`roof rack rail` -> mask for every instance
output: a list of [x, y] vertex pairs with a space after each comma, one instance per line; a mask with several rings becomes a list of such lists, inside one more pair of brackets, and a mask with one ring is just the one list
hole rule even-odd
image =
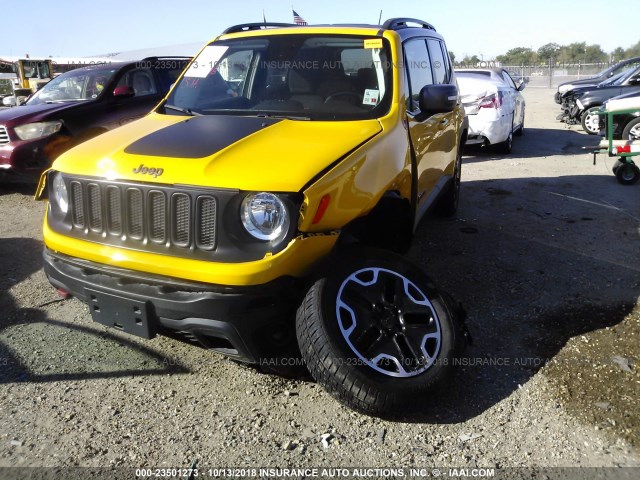
[[270, 28], [275, 28], [294, 27], [298, 26], [297, 24], [285, 23], [277, 23], [261, 22], [259, 23], [253, 23], [241, 24], [230, 27], [223, 31], [222, 34], [226, 34], [244, 32], [248, 31], [265, 29]]
[[420, 25], [422, 28], [431, 30], [436, 31], [434, 26], [424, 21], [412, 18], [392, 18], [385, 21], [385, 22], [382, 26], [383, 29], [392, 30], [398, 30], [404, 28], [409, 28], [408, 23], [414, 23]]
[[142, 61], [146, 61], [162, 59], [169, 60], [190, 60], [193, 58], [189, 56], [185, 56], [163, 55], [152, 55], [154, 56], [149, 56], [142, 59]]

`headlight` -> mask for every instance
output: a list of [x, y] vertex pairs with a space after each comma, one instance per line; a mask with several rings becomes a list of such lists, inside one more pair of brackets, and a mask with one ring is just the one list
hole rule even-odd
[[39, 122], [22, 125], [14, 128], [17, 135], [21, 140], [28, 140], [40, 138], [48, 136], [58, 132], [61, 128], [62, 124], [60, 121], [51, 121], [49, 122]]
[[61, 173], [54, 173], [52, 185], [53, 191], [53, 198], [59, 209], [65, 214], [68, 212], [69, 206], [69, 200], [68, 191], [65, 184]]
[[558, 87], [558, 92], [561, 94], [573, 89], [573, 85], [569, 84], [570, 85], [563, 85]]
[[582, 103], [579, 99], [576, 99], [576, 104], [580, 110], [584, 110], [584, 107]]
[[276, 239], [288, 231], [290, 223], [290, 216], [284, 203], [275, 194], [263, 192], [249, 195], [243, 200], [241, 211], [241, 219], [244, 227], [248, 233], [257, 239], [265, 241], [271, 241]]

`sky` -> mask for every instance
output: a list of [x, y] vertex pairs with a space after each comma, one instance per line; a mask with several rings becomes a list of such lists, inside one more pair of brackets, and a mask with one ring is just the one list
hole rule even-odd
[[[393, 17], [415, 17], [431, 23], [444, 37], [449, 49], [459, 60], [467, 55], [489, 60], [515, 47], [527, 47], [535, 50], [551, 41], [564, 46], [576, 41], [599, 45], [608, 53], [618, 47], [627, 48], [640, 41], [640, 0], [628, 0], [623, 8], [608, 8], [602, 0], [382, 0], [352, 1], [324, 0], [293, 0], [293, 7], [308, 23], [377, 23], [381, 9], [383, 20]], [[29, 0], [15, 16], [11, 14], [0, 24], [0, 56], [23, 56], [28, 52], [32, 58], [54, 56], [87, 56], [190, 43], [204, 44], [230, 25], [262, 21], [263, 8], [268, 22], [292, 22], [292, 2], [279, 0], [112, 0], [102, 1], [70, 0]]]

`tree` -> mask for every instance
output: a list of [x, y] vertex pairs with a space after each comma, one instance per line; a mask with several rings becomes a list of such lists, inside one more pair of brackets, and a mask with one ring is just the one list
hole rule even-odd
[[552, 59], [556, 60], [561, 49], [560, 45], [556, 43], [548, 43], [539, 48], [537, 52], [538, 57], [541, 62], [546, 62]]
[[590, 45], [586, 47], [585, 52], [584, 63], [600, 63], [608, 61], [608, 56], [602, 49], [599, 45], [595, 45]]
[[585, 63], [584, 59], [585, 55], [586, 47], [586, 42], [574, 42], [574, 43], [561, 47], [561, 49], [559, 57], [559, 61], [566, 63]]
[[531, 48], [523, 47], [519, 47], [508, 50], [505, 55], [501, 55], [496, 57], [497, 60], [504, 65], [518, 65], [527, 64], [527, 65], [535, 63], [537, 59], [537, 55]]
[[611, 54], [611, 58], [612, 62], [618, 62], [621, 60], [626, 58], [625, 50], [621, 47], [617, 47]]
[[453, 64], [455, 64], [455, 54], [451, 51], [448, 52], [451, 60], [452, 65]]
[[474, 56], [470, 57], [467, 55], [462, 59], [461, 64], [467, 66], [475, 66], [480, 63], [481, 60], [479, 59], [477, 55], [472, 55]]
[[637, 42], [637, 43], [625, 51], [625, 57], [628, 58], [638, 56], [640, 56], [640, 41]]

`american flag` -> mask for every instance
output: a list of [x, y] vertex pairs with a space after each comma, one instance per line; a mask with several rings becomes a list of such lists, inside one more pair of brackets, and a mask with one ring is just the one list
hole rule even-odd
[[292, 10], [293, 14], [293, 20], [295, 24], [300, 25], [308, 25], [308, 23], [294, 10]]

